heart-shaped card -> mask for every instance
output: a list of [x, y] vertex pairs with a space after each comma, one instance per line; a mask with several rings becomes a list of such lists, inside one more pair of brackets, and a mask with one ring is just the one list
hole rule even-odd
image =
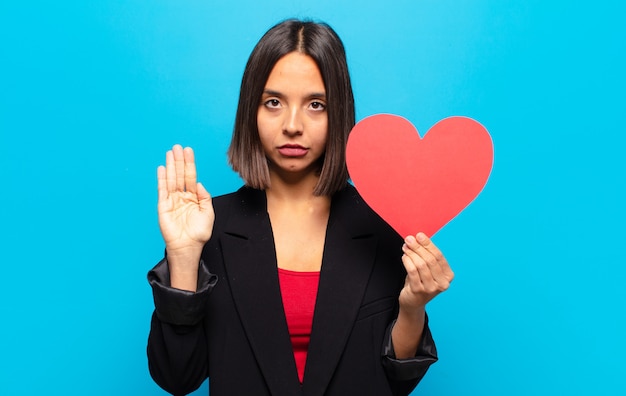
[[438, 121], [422, 139], [413, 125], [403, 117], [387, 114], [379, 114], [365, 118], [355, 125], [349, 136], [347, 145], [346, 160], [351, 179], [357, 190], [370, 207], [375, 211], [403, 237], [422, 231], [430, 237], [461, 212], [481, 192], [487, 181], [493, 165], [493, 144], [488, 131], [479, 123], [471, 118], [455, 116]]

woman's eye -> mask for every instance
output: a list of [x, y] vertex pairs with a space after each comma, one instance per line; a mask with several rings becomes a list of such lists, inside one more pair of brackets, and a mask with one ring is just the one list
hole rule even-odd
[[311, 109], [318, 111], [324, 110], [325, 108], [325, 104], [321, 102], [312, 102], [310, 105]]
[[265, 106], [269, 108], [277, 108], [280, 106], [280, 102], [276, 99], [270, 99], [265, 102]]

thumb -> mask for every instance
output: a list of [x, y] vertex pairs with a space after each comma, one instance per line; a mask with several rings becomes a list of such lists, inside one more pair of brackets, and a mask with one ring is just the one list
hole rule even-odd
[[199, 204], [204, 207], [204, 206], [208, 204], [209, 206], [211, 203], [211, 196], [208, 192], [200, 182], [198, 182], [197, 185], [197, 196]]

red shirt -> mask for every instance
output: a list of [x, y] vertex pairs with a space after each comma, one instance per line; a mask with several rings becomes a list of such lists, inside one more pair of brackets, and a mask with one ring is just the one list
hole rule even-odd
[[304, 272], [287, 270], [278, 268], [278, 272], [283, 304], [292, 345], [297, 369], [300, 382], [302, 383], [303, 379], [308, 347], [310, 339], [314, 311], [320, 273], [318, 272]]

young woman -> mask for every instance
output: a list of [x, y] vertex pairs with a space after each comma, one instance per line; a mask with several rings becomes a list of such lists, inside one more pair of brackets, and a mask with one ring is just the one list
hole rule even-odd
[[188, 394], [209, 377], [210, 395], [408, 395], [437, 358], [425, 311], [426, 303], [448, 287], [454, 275], [438, 248], [422, 233], [402, 239], [366, 205], [348, 181], [345, 159], [346, 138], [354, 123], [354, 102], [343, 45], [334, 31], [325, 24], [289, 20], [272, 27], [254, 48], [244, 72], [233, 137], [228, 153], [230, 163], [246, 183], [236, 192], [213, 199], [197, 180], [193, 150], [176, 145], [166, 153], [166, 165], [158, 167], [159, 223], [166, 246], [166, 257], [149, 274], [156, 308], [147, 345], [151, 376], [162, 388], [175, 395]]

